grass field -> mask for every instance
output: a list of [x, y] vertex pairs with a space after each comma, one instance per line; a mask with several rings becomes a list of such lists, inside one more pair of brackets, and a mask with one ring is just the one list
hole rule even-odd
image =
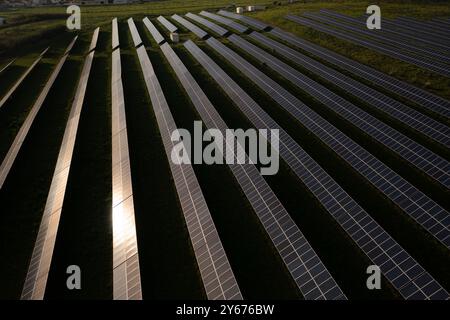
[[[111, 158], [111, 73], [111, 19], [118, 16], [127, 123], [143, 290], [145, 299], [204, 299], [205, 295], [189, 236], [175, 190], [157, 124], [125, 19], [133, 16], [178, 127], [193, 131], [193, 121], [200, 118], [170, 66], [142, 22], [144, 16], [153, 19], [158, 16], [223, 8], [230, 4], [224, 0], [167, 0], [143, 4], [108, 6], [82, 6], [82, 29], [78, 40], [35, 122], [14, 166], [9, 180], [0, 194], [0, 202], [6, 210], [0, 213], [0, 257], [8, 257], [8, 262], [0, 265], [0, 298], [18, 298], [49, 187], [64, 129], [84, 57], [94, 28], [100, 26], [101, 30], [82, 113], [46, 295], [47, 299], [112, 299]], [[247, 200], [226, 166], [195, 165], [194, 169], [243, 295], [249, 299], [296, 299], [302, 297]], [[185, 29], [180, 27], [181, 40], [192, 39], [210, 56], [338, 182], [391, 235], [446, 288], [450, 290], [450, 253], [318, 139], [296, 121], [239, 71]], [[44, 58], [0, 112], [0, 160], [4, 156], [40, 91], [70, 40], [77, 33], [65, 31], [65, 7], [41, 7], [0, 12], [10, 22], [0, 29], [0, 68], [14, 58], [18, 60], [0, 76], [0, 98], [45, 47], [52, 46]], [[365, 285], [367, 258], [291, 171], [285, 162], [281, 162], [280, 173], [266, 179], [347, 296], [352, 299], [399, 299], [399, 294], [383, 279], [382, 290], [368, 291]], [[235, 1], [236, 5], [255, 3], [268, 5], [268, 10], [254, 13], [254, 17], [446, 98], [450, 99], [450, 79], [300, 26], [283, 18], [287, 13], [299, 14], [326, 8], [354, 16], [363, 15], [368, 1], [313, 1], [275, 4], [271, 1]], [[450, 211], [450, 195], [448, 191], [315, 100], [223, 38], [223, 43], [232, 48], [385, 163], [416, 186], [446, 209]], [[180, 43], [173, 47], [230, 128], [252, 128], [251, 124], [213, 80]], [[383, 17], [408, 16], [426, 19], [450, 15], [450, 1], [379, 1]], [[449, 150], [382, 114], [374, 112], [365, 103], [352, 98], [329, 83], [311, 75], [313, 79], [320, 82], [446, 159], [450, 160]], [[65, 267], [71, 263], [80, 264], [86, 284], [81, 291], [68, 291], [65, 285]], [[287, 63], [305, 73], [309, 72], [274, 54]], [[436, 120], [449, 124], [447, 119], [432, 114]], [[167, 39], [168, 34], [159, 24], [154, 23]], [[408, 101], [404, 101], [415, 109], [424, 110]]]

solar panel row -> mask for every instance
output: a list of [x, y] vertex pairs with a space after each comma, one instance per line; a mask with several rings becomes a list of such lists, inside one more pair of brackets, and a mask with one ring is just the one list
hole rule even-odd
[[[345, 299], [344, 295], [326, 268], [266, 182], [253, 164], [228, 164], [232, 172], [273, 243], [306, 300], [307, 299]], [[161, 46], [163, 52], [207, 127], [220, 130], [224, 136], [227, 127], [222, 119], [195, 80], [167, 42]], [[226, 152], [232, 152], [236, 158], [236, 152], [229, 143], [224, 141], [226, 145]], [[242, 148], [239, 144], [236, 148]], [[245, 163], [249, 163], [247, 158]]]
[[8, 91], [3, 97], [0, 101], [0, 110], [6, 102], [20, 85], [23, 81], [39, 62], [47, 51], [48, 51], [49, 47], [42, 52], [41, 53], [38, 57], [27, 69], [22, 75]]
[[248, 27], [242, 25], [229, 19], [210, 12], [205, 11], [201, 11], [200, 14], [201, 15], [209, 18], [225, 25], [229, 28], [235, 31], [240, 32], [242, 33], [247, 31]]
[[201, 39], [202, 39], [208, 36], [208, 34], [204, 31], [192, 23], [181, 17], [175, 14], [171, 18], [178, 22]]
[[[414, 41], [414, 43], [419, 45], [426, 46], [432, 49], [439, 49], [444, 52], [450, 50], [450, 46], [425, 39], [418, 36], [414, 34], [406, 34], [408, 33], [398, 31], [392, 28], [383, 28], [380, 30], [375, 31], [380, 34], [385, 35], [390, 37], [390, 39], [396, 40], [400, 37], [410, 40], [407, 41]], [[330, 17], [333, 17], [361, 27], [362, 28], [367, 28], [365, 20], [355, 18], [332, 11], [323, 9], [324, 10], [320, 10], [321, 13]], [[389, 20], [386, 25], [390, 26]], [[385, 25], [385, 21], [383, 19], [383, 25]]]
[[90, 44], [89, 51], [90, 52], [95, 49], [97, 44], [100, 28], [98, 26], [94, 31], [92, 39]]
[[[406, 299], [433, 299], [438, 297], [445, 298], [445, 290], [407, 253], [330, 177], [274, 120], [208, 56], [190, 40], [184, 44], [194, 57], [207, 71], [232, 100], [239, 109], [252, 123], [257, 129], [278, 129], [280, 133], [280, 155], [298, 177], [315, 196], [326, 209], [371, 260], [381, 268], [382, 272], [402, 295]], [[417, 278], [430, 280], [425, 283], [416, 281]], [[403, 260], [396, 259], [392, 252], [401, 256]], [[404, 262], [408, 262], [406, 268]]]
[[448, 147], [450, 146], [450, 128], [418, 112], [370, 87], [343, 74], [299, 52], [269, 38], [257, 32], [251, 32], [250, 37], [259, 43], [273, 50], [281, 55], [285, 58], [299, 65], [326, 80], [331, 82], [338, 87], [359, 98], [378, 110], [383, 112], [392, 117], [434, 140]]
[[142, 42], [142, 40], [138, 32], [134, 22], [133, 18], [129, 18], [127, 21], [132, 36], [133, 42], [135, 47], [138, 47]]
[[442, 63], [432, 61], [426, 61], [420, 57], [415, 57], [402, 53], [381, 44], [373, 42], [360, 36], [350, 35], [346, 32], [333, 29], [321, 24], [308, 19], [292, 15], [287, 15], [286, 18], [291, 21], [309, 27], [336, 37], [365, 47], [389, 56], [415, 65], [429, 70], [445, 76], [450, 77], [450, 67]]
[[418, 29], [414, 26], [408, 23], [403, 22], [395, 20], [383, 19], [384, 22], [390, 27], [403, 32], [410, 34], [414, 34], [421, 38], [431, 40], [437, 43], [444, 43], [448, 46], [450, 43], [449, 38], [435, 33], [431, 30], [422, 30]]
[[442, 20], [438, 18], [432, 18], [432, 19], [427, 21], [427, 23], [434, 26], [438, 26], [446, 28], [450, 28], [450, 24], [444, 20]]
[[285, 41], [291, 45], [326, 61], [337, 67], [352, 73], [383, 88], [410, 100], [429, 110], [448, 118], [450, 118], [450, 101], [444, 99], [412, 85], [385, 74], [377, 70], [338, 54], [332, 51], [295, 36], [275, 27], [269, 34]]
[[113, 252], [113, 298], [116, 300], [138, 300], [142, 299], [142, 295], [136, 231], [134, 205], [129, 154], [125, 108], [121, 71], [120, 47], [112, 52], [111, 104], [112, 112], [112, 196]]
[[114, 18], [112, 21], [112, 49], [114, 49], [118, 47], [120, 45], [119, 40], [118, 27], [118, 23], [117, 18]]
[[269, 27], [268, 25], [264, 23], [253, 18], [237, 14], [227, 11], [223, 10], [219, 10], [217, 14], [231, 18], [239, 20], [252, 27], [256, 30], [260, 31], [264, 30]]
[[189, 12], [185, 16], [199, 23], [208, 28], [220, 36], [223, 36], [228, 33], [228, 31], [222, 27], [214, 23], [195, 14], [193, 14]]
[[338, 27], [339, 31], [345, 30], [356, 35], [366, 37], [368, 41], [377, 45], [379, 44], [389, 49], [396, 50], [400, 49], [404, 51], [404, 54], [414, 58], [421, 57], [423, 61], [429, 62], [430, 64], [434, 63], [433, 59], [442, 63], [446, 63], [450, 62], [450, 57], [446, 56], [446, 55], [428, 48], [422, 48], [401, 37], [394, 37], [394, 39], [389, 38], [382, 34], [373, 32], [373, 30], [367, 30], [367, 27], [363, 29], [339, 22], [331, 18], [325, 17], [318, 14], [308, 13], [304, 13], [303, 16], [313, 20], [315, 20], [334, 27]]
[[215, 226], [192, 166], [188, 164], [175, 164], [170, 160], [172, 151], [176, 143], [170, 138], [177, 128], [152, 65], [144, 48], [140, 47], [137, 51], [145, 81], [161, 135], [171, 171], [194, 251], [200, 271], [201, 276], [208, 299], [213, 300], [239, 300], [243, 298]]
[[170, 32], [175, 32], [179, 29], [164, 17], [162, 16], [160, 16], [156, 19]]
[[450, 247], [450, 217], [449, 213], [365, 150], [283, 88], [251, 64], [215, 39], [211, 38], [206, 41], [208, 45], [221, 55], [265, 92], [300, 123], [318, 137], [338, 155], [346, 161], [359, 173], [416, 221], [432, 234], [448, 248]]
[[150, 20], [146, 17], [143, 20], [144, 23], [146, 27], [149, 31], [157, 43], [158, 44], [159, 44], [165, 41], [164, 37], [161, 34], [156, 28]]
[[26, 137], [36, 116], [43, 104], [46, 97], [58, 75], [61, 69], [67, 58], [69, 52], [78, 37], [76, 36], [71, 42], [67, 48], [67, 49], [55, 67], [46, 84], [40, 93], [32, 108], [24, 122], [18, 132], [3, 161], [0, 166], [0, 190], [1, 190], [5, 181]]
[[0, 74], [4, 71], [11, 65], [14, 63], [16, 59], [11, 60], [9, 63], [8, 63], [0, 70]]
[[450, 34], [450, 30], [444, 27], [433, 27], [424, 22], [416, 20], [416, 19], [410, 17], [406, 17], [402, 16], [403, 17], [397, 17], [396, 20], [399, 21], [409, 24], [420, 30], [431, 31], [434, 33], [439, 34], [443, 36], [449, 36]]
[[237, 35], [232, 35], [228, 38], [231, 42], [255, 58], [269, 67], [301, 89], [308, 93], [323, 104], [360, 129], [368, 135], [399, 155], [432, 178], [439, 182], [444, 186], [450, 189], [450, 163], [404, 135], [391, 127], [385, 124], [369, 114], [318, 83], [307, 77], [295, 69]]
[[[65, 194], [78, 127], [81, 112], [94, 55], [94, 51], [90, 51], [85, 60], [66, 126], [58, 157], [44, 210], [29, 267], [22, 291], [21, 299], [43, 300], [44, 296], [58, 230]], [[95, 32], [91, 43], [95, 45], [96, 41], [96, 34]]]

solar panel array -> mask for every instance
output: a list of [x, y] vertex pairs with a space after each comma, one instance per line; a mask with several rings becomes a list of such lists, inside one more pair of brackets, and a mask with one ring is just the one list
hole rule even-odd
[[228, 30], [227, 30], [220, 26], [214, 23], [195, 14], [189, 13], [188, 12], [185, 16], [199, 23], [208, 28], [220, 36], [223, 36], [228, 33]]
[[426, 23], [415, 19], [410, 17], [405, 17], [401, 16], [403, 17], [399, 17], [395, 20], [407, 23], [415, 27], [415, 28], [420, 30], [431, 31], [442, 36], [450, 36], [450, 31], [449, 29], [445, 27], [435, 26], [433, 27]]
[[158, 44], [159, 44], [165, 41], [164, 37], [161, 34], [156, 28], [150, 20], [146, 17], [143, 20], [144, 23], [147, 28], [157, 43]]
[[431, 61], [426, 61], [420, 57], [416, 57], [405, 54], [381, 44], [375, 43], [367, 39], [357, 36], [348, 34], [348, 32], [335, 30], [317, 22], [293, 15], [288, 15], [285, 17], [289, 20], [305, 26], [309, 27], [336, 37], [365, 47], [392, 57], [438, 73], [445, 76], [450, 77], [450, 67], [442, 63]]
[[6, 102], [20, 85], [23, 81], [34, 68], [37, 65], [49, 48], [46, 48], [38, 57], [27, 69], [22, 75], [3, 97], [0, 101], [0, 110]]
[[[304, 297], [309, 300], [322, 299], [345, 299], [344, 295], [308, 242], [256, 168], [253, 164], [228, 164], [231, 170], [265, 229]], [[220, 130], [224, 136], [227, 128], [224, 122], [195, 80], [167, 42], [161, 46], [163, 52], [207, 127]], [[226, 145], [227, 153], [232, 152], [236, 160], [236, 150], [223, 140]], [[247, 158], [245, 163], [249, 163]]]
[[365, 65], [343, 56], [286, 32], [275, 27], [269, 34], [285, 41], [291, 45], [303, 50], [336, 66], [342, 69], [352, 73], [385, 89], [395, 93], [414, 102], [427, 109], [450, 119], [450, 101], [444, 99], [419, 88], [397, 79]]
[[391, 127], [385, 124], [369, 114], [318, 83], [314, 81], [290, 66], [276, 58], [272, 55], [250, 43], [239, 36], [235, 35], [230, 35], [229, 40], [250, 55], [266, 65], [291, 82], [312, 96], [323, 104], [360, 129], [368, 135], [399, 155], [432, 178], [439, 182], [445, 187], [450, 189], [450, 163], [404, 135]]
[[378, 110], [384, 112], [390, 116], [427, 136], [431, 139], [450, 148], [450, 128], [379, 92], [366, 85], [347, 76], [299, 52], [269, 38], [257, 32], [251, 32], [250, 37], [261, 44], [275, 51], [287, 59], [299, 65], [326, 80], [332, 82], [336, 86], [361, 99]]
[[161, 135], [171, 171], [186, 223], [207, 297], [211, 300], [242, 300], [242, 295], [215, 226], [205, 199], [191, 164], [176, 164], [171, 161], [171, 154], [176, 142], [172, 141], [171, 136], [177, 128], [150, 60], [144, 48], [140, 47], [137, 51], [145, 81]]
[[414, 34], [419, 37], [421, 38], [425, 38], [439, 43], [439, 42], [446, 43], [448, 46], [449, 42], [448, 37], [443, 36], [433, 32], [432, 30], [421, 30], [417, 28], [413, 25], [412, 24], [399, 21], [395, 20], [383, 19], [387, 24], [390, 27], [408, 34]]
[[[381, 268], [382, 272], [405, 299], [425, 299], [444, 298], [448, 297], [444, 289], [366, 213], [299, 145], [241, 88], [209, 57], [191, 41], [187, 41], [185, 46], [199, 63], [204, 67], [240, 110], [252, 123], [257, 129], [278, 129], [280, 133], [280, 155], [298, 177], [315, 196], [325, 208], [370, 259]], [[416, 279], [427, 279], [426, 282], [416, 281]]]
[[[415, 44], [426, 46], [429, 48], [432, 48], [444, 50], [450, 50], [450, 46], [416, 36], [415, 34], [408, 34], [404, 32], [401, 32], [392, 28], [383, 28], [376, 32], [387, 36], [391, 39], [395, 39], [397, 41], [399, 37], [409, 39], [415, 42]], [[366, 29], [366, 20], [358, 19], [329, 10], [320, 10], [321, 13], [328, 16], [337, 18], [341, 20], [361, 27]], [[386, 26], [390, 26], [390, 22], [388, 21]], [[384, 25], [385, 20], [382, 24]]]
[[120, 45], [119, 41], [118, 24], [117, 18], [114, 18], [112, 21], [112, 49], [114, 49], [118, 47]]
[[208, 34], [204, 31], [192, 23], [181, 17], [175, 14], [170, 17], [182, 25], [201, 39], [202, 39], [208, 36]]
[[225, 25], [229, 28], [235, 31], [240, 32], [242, 33], [247, 31], [248, 27], [245, 26], [234, 21], [216, 14], [209, 12], [205, 11], [201, 11], [200, 14], [201, 15], [209, 18]]
[[[26, 278], [22, 292], [21, 299], [43, 300], [44, 296], [58, 230], [59, 222], [62, 210], [68, 178], [69, 174], [79, 121], [91, 68], [94, 56], [94, 51], [90, 51], [85, 60], [78, 85], [67, 122], [52, 180], [34, 248]], [[98, 33], [95, 32], [90, 46], [95, 49]]]
[[127, 22], [132, 36], [133, 42], [135, 47], [138, 47], [141, 43], [142, 45], [142, 40], [138, 32], [134, 22], [133, 18], [129, 18]]
[[354, 169], [408, 214], [412, 218], [446, 246], [450, 248], [450, 214], [368, 152], [353, 141], [283, 88], [233, 51], [215, 39], [210, 38], [205, 42], [250, 79], [304, 126], [319, 138], [337, 154], [350, 164]]
[[442, 63], [446, 63], [450, 62], [450, 57], [448, 57], [438, 51], [434, 51], [428, 48], [422, 48], [401, 37], [394, 37], [394, 39], [390, 38], [383, 34], [373, 32], [372, 30], [368, 30], [367, 27], [363, 29], [344, 23], [342, 23], [331, 18], [311, 13], [304, 13], [303, 16], [338, 28], [347, 31], [351, 32], [357, 35], [361, 35], [367, 37], [369, 41], [374, 43], [381, 42], [382, 46], [395, 50], [401, 49], [404, 50], [404, 54], [416, 58], [421, 55], [422, 60], [430, 63], [434, 63], [433, 59]]
[[175, 32], [179, 29], [168, 20], [165, 17], [161, 16], [160, 16], [156, 19], [170, 32]]
[[46, 97], [57, 77], [62, 67], [66, 60], [71, 49], [77, 38], [76, 35], [67, 48], [67, 49], [55, 67], [46, 84], [40, 93], [40, 94], [33, 105], [27, 117], [18, 132], [3, 161], [0, 166], [0, 190], [1, 190], [13, 164], [29, 131], [34, 120], [39, 111], [43, 104]]
[[257, 30], [261, 31], [267, 29], [269, 26], [266, 24], [253, 18], [237, 14], [227, 11], [223, 10], [219, 10], [217, 14], [231, 18], [239, 20], [243, 22]]

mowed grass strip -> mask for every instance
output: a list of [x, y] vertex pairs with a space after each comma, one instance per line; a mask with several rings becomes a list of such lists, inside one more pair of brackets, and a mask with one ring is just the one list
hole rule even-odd
[[[320, 204], [283, 161], [280, 158], [280, 170], [275, 176], [265, 176], [265, 178], [310, 243], [349, 299], [382, 299], [397, 297], [388, 283], [384, 281], [382, 286], [384, 290], [368, 291], [366, 285], [366, 269], [370, 262], [328, 213], [322, 208]], [[276, 107], [265, 94], [240, 74], [206, 45], [200, 47], [264, 109], [272, 109]], [[247, 128], [253, 126], [229, 99], [227, 103], [219, 104], [218, 110], [226, 122], [233, 128]], [[191, 58], [190, 64], [196, 65], [194, 74], [203, 88], [208, 88], [212, 95], [215, 85], [212, 79]]]
[[[111, 30], [101, 29], [89, 79], [79, 125], [59, 228], [48, 283], [45, 299], [112, 299], [112, 238], [111, 195], [112, 183], [111, 170], [111, 113], [110, 80], [111, 57], [110, 50]], [[81, 282], [82, 290], [69, 290], [66, 285], [67, 275], [66, 270], [69, 265], [78, 265], [81, 269]], [[81, 39], [87, 51], [89, 35]]]
[[[36, 238], [57, 158], [65, 126], [81, 68], [82, 62], [79, 57], [69, 57], [62, 69], [33, 124], [0, 194], [0, 202], [3, 208], [0, 218], [0, 256], [4, 257], [0, 270], [2, 275], [0, 293], [1, 298], [19, 298]], [[61, 45], [62, 49], [67, 45], [68, 41], [64, 41]]]

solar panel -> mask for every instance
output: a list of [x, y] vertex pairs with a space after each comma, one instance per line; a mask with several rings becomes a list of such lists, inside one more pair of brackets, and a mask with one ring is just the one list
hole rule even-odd
[[247, 31], [248, 27], [242, 25], [229, 19], [215, 14], [210, 12], [205, 11], [201, 11], [200, 14], [201, 15], [209, 18], [225, 25], [231, 29], [237, 32], [241, 32], [242, 33]]
[[207, 297], [211, 300], [242, 300], [242, 295], [228, 260], [199, 184], [191, 165], [187, 164], [178, 165], [171, 161], [171, 154], [175, 143], [171, 138], [172, 134], [177, 128], [149, 58], [144, 48], [140, 47], [137, 51], [145, 81], [166, 153], [173, 178], [197, 261]]
[[[237, 35], [231, 35], [228, 39], [237, 46], [259, 61], [263, 63], [299, 88], [303, 90], [320, 102], [325, 106], [335, 112], [365, 133], [391, 150], [436, 181], [440, 183], [445, 187], [450, 189], [450, 163], [391, 127], [387, 125], [325, 87], [309, 78], [295, 69]], [[447, 129], [446, 143], [449, 147], [448, 131]]]
[[431, 139], [450, 148], [450, 128], [379, 92], [366, 85], [347, 76], [317, 61], [263, 35], [257, 32], [251, 32], [250, 37], [259, 43], [273, 50], [281, 55], [285, 58], [301, 66], [311, 72], [330, 82], [352, 95], [401, 122], [415, 130], [427, 136]]
[[444, 27], [435, 26], [435, 27], [431, 26], [424, 22], [416, 20], [416, 19], [409, 17], [397, 17], [396, 20], [399, 21], [406, 23], [415, 27], [415, 28], [420, 30], [431, 31], [434, 33], [439, 34], [443, 36], [449, 36], [450, 34], [450, 29], [448, 29]]
[[[46, 97], [58, 75], [63, 65], [67, 58], [69, 52], [66, 51], [59, 61], [49, 78], [46, 84], [42, 90], [38, 98], [37, 98], [26, 119], [22, 125], [0, 166], [0, 190], [1, 190], [6, 179], [15, 160], [28, 133], [35, 118], [43, 104]], [[68, 49], [72, 48], [78, 36], [75, 36], [69, 45]]]
[[267, 29], [269, 26], [266, 24], [253, 18], [237, 14], [227, 11], [223, 10], [219, 10], [217, 14], [231, 18], [239, 20], [243, 22], [257, 30], [261, 31]]
[[112, 21], [112, 49], [114, 49], [118, 47], [120, 45], [119, 40], [118, 25], [117, 18], [114, 18]]
[[[400, 38], [413, 40], [416, 44], [426, 46], [429, 48], [436, 48], [445, 51], [450, 49], [450, 46], [426, 39], [419, 37], [415, 34], [408, 34], [404, 32], [399, 31], [392, 28], [382, 28], [381, 30], [377, 30], [377, 33], [382, 34], [386, 36], [395, 41], [401, 40]], [[362, 28], [366, 28], [366, 20], [360, 19], [355, 18], [332, 11], [328, 10], [321, 10], [320, 12], [328, 16], [340, 19], [340, 20], [345, 21], [354, 25], [358, 25]], [[389, 20], [386, 25], [390, 26]], [[385, 20], [382, 24], [384, 25]]]
[[[439, 294], [445, 294], [445, 290], [405, 251], [319, 166], [272, 118], [209, 57], [191, 41], [187, 41], [184, 45], [193, 56], [206, 70], [232, 100], [242, 113], [252, 122], [253, 126], [259, 129], [278, 129], [280, 133], [280, 155], [298, 177], [325, 208], [369, 258], [381, 268], [383, 274], [388, 275], [392, 274], [391, 270], [395, 268], [404, 276], [407, 282], [398, 282], [393, 275], [389, 279], [405, 299], [421, 299], [432, 298], [433, 293], [423, 294], [425, 286], [437, 286]], [[415, 274], [425, 275], [430, 282], [425, 285], [414, 280], [414, 273], [407, 271], [411, 269], [417, 270]], [[399, 264], [392, 253], [392, 248], [405, 259]], [[402, 289], [411, 286], [416, 289], [411, 294]], [[372, 253], [374, 248], [378, 248], [377, 253]], [[406, 261], [410, 262], [405, 266]]]
[[352, 73], [385, 89], [410, 100], [429, 110], [446, 117], [450, 119], [450, 101], [444, 99], [412, 85], [385, 74], [377, 70], [360, 63], [327, 49], [305, 40], [277, 28], [275, 28], [268, 33], [284, 41], [295, 47], [303, 50], [336, 66], [337, 67]]
[[89, 52], [95, 49], [97, 44], [99, 33], [100, 28], [98, 26], [94, 31], [94, 33], [90, 44], [89, 51]]
[[8, 63], [0, 70], [0, 74], [4, 71], [11, 65], [14, 63], [16, 59], [11, 60], [9, 63]]
[[365, 36], [367, 40], [375, 44], [379, 43], [387, 48], [395, 50], [401, 49], [404, 50], [404, 54], [413, 57], [421, 56], [423, 61], [426, 61], [430, 63], [434, 63], [434, 60], [442, 63], [446, 63], [450, 62], [450, 57], [438, 51], [430, 49], [429, 47], [424, 48], [413, 43], [409, 40], [405, 40], [404, 37], [398, 37], [390, 38], [382, 33], [374, 32], [374, 30], [368, 30], [367, 27], [361, 28], [356, 27], [337, 21], [332, 18], [326, 17], [311, 13], [304, 13], [303, 16], [329, 25], [341, 29], [338, 31], [344, 30], [359, 35]]
[[175, 14], [171, 18], [173, 19], [182, 25], [201, 39], [202, 39], [208, 36], [208, 34], [197, 26], [183, 18]]
[[129, 18], [127, 22], [132, 36], [133, 42], [135, 47], [138, 47], [142, 42], [142, 40], [138, 32], [134, 22], [133, 18]]
[[43, 300], [56, 240], [60, 217], [62, 210], [65, 194], [72, 158], [79, 121], [91, 68], [94, 55], [94, 50], [87, 55], [85, 60], [76, 92], [66, 126], [53, 176], [41, 222], [21, 296], [21, 300]]
[[165, 41], [164, 37], [161, 34], [156, 28], [150, 20], [146, 17], [143, 20], [144, 23], [147, 28], [153, 37], [155, 41], [159, 44]]
[[434, 61], [427, 61], [420, 57], [416, 57], [402, 53], [397, 50], [393, 49], [381, 44], [373, 42], [367, 39], [357, 36], [348, 34], [348, 32], [335, 30], [324, 25], [304, 18], [292, 15], [288, 15], [285, 17], [289, 20], [305, 26], [309, 27], [336, 37], [365, 47], [389, 56], [415, 65], [429, 70], [445, 76], [450, 77], [450, 67], [442, 63]]
[[446, 28], [448, 29], [450, 28], [450, 24], [445, 22], [445, 21], [437, 19], [432, 19], [426, 22], [432, 26], [438, 26], [442, 28]]
[[223, 36], [228, 33], [228, 31], [220, 26], [212, 22], [197, 15], [191, 13], [187, 13], [185, 16], [203, 25], [211, 30], [220, 36]]
[[49, 47], [48, 46], [38, 57], [27, 69], [22, 75], [3, 97], [0, 101], [0, 110], [6, 102], [20, 85], [23, 81], [34, 68], [39, 62], [42, 58], [44, 54], [48, 51]]
[[339, 156], [354, 168], [356, 172], [365, 177], [368, 181], [408, 214], [412, 218], [447, 247], [450, 248], [450, 214], [376, 158], [345, 135], [327, 121], [304, 104], [302, 102], [233, 51], [215, 39], [211, 38], [206, 41], [208, 45], [221, 55], [232, 65], [249, 78], [301, 124], [314, 134]]
[[[257, 168], [246, 159], [245, 164], [229, 164], [229, 167], [269, 236], [304, 297], [309, 300], [324, 299], [346, 299], [343, 293], [290, 216], [259, 172]], [[190, 98], [197, 111], [200, 115], [206, 127], [220, 130], [225, 137], [227, 126], [190, 73], [169, 45], [167, 43], [160, 46], [163, 52]], [[224, 138], [223, 142], [226, 146], [227, 152], [233, 152], [236, 160], [236, 152]], [[236, 148], [242, 148], [238, 143]]]
[[172, 32], [172, 33], [177, 31], [179, 29], [164, 17], [163, 16], [159, 16], [157, 19], [168, 31]]
[[112, 110], [112, 185], [113, 262], [113, 300], [142, 300], [142, 295], [138, 249], [135, 220], [135, 215], [129, 153], [127, 131], [125, 108], [121, 71], [120, 47], [112, 52], [111, 104]]

